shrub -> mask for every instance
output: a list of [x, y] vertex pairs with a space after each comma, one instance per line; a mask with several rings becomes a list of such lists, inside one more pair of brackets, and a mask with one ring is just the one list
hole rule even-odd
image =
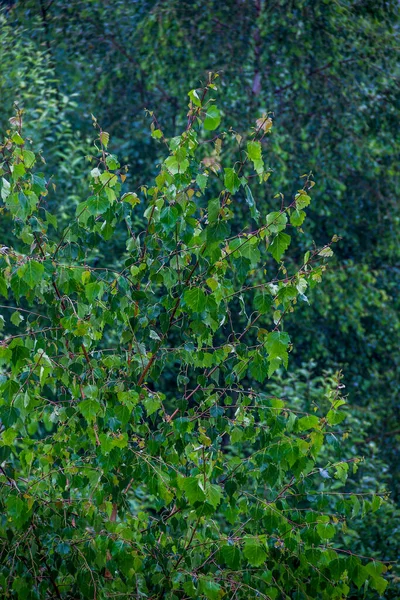
[[[308, 414], [297, 411], [268, 390], [267, 377], [287, 367], [292, 342], [283, 327], [285, 315], [301, 308], [307, 289], [320, 283], [336, 237], [322, 248], [310, 248], [294, 269], [295, 258], [284, 265], [285, 253], [302, 228], [314, 181], [305, 175], [302, 186], [290, 202], [278, 194], [277, 209], [266, 216], [256, 204], [256, 186], [262, 186], [270, 175], [263, 160], [263, 147], [273, 123], [266, 114], [246, 137], [234, 132], [215, 134], [222, 116], [210, 94], [217, 88], [212, 74], [203, 89], [191, 90], [187, 129], [168, 141], [152, 115], [152, 135], [169, 149], [153, 185], [122, 193], [127, 171], [108, 150], [109, 136], [96, 122], [98, 156], [91, 171], [90, 196], [78, 206], [75, 218], [58, 232], [56, 215], [47, 211], [47, 194], [58, 194], [44, 175], [33, 170], [38, 160], [23, 135], [21, 110], [12, 120], [1, 151], [3, 213], [14, 229], [14, 248], [2, 247], [0, 289], [6, 334], [0, 345], [1, 375], [1, 557], [0, 587], [5, 597], [20, 598], [183, 598], [344, 598], [366, 582], [381, 594], [385, 590], [384, 564], [363, 560], [335, 544], [335, 536], [360, 504], [359, 497], [336, 491], [357, 460], [328, 464], [319, 460], [325, 437], [345, 417], [339, 378], [329, 391], [329, 412]], [[110, 244], [122, 227], [127, 230], [126, 253], [114, 261], [107, 255], [100, 265], [98, 247]], [[236, 164], [223, 166], [223, 144], [237, 144]], [[235, 204], [248, 203], [248, 222], [238, 222]], [[382, 500], [377, 496], [364, 501], [364, 511], [376, 511]], [[140, 232], [131, 225], [137, 222], [141, 201], [145, 203], [143, 228]]]

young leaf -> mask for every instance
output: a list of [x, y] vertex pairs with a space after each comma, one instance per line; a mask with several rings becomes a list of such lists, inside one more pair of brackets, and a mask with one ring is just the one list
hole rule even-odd
[[204, 128], [210, 131], [215, 130], [219, 125], [221, 121], [221, 117], [219, 109], [214, 105], [212, 105], [207, 108], [206, 115], [204, 121]]
[[106, 131], [101, 131], [100, 136], [100, 141], [102, 145], [106, 148], [107, 148], [109, 141], [109, 133], [105, 132]]

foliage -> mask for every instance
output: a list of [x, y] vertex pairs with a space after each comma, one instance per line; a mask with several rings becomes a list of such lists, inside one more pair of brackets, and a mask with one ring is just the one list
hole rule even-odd
[[[346, 522], [359, 512], [374, 513], [381, 507], [382, 493], [359, 497], [344, 490], [348, 474], [357, 468], [358, 458], [332, 461], [325, 446], [345, 417], [339, 376], [328, 381], [324, 406], [303, 410], [287, 404], [267, 380], [288, 367], [291, 339], [283, 327], [287, 314], [304, 310], [307, 292], [322, 280], [336, 237], [322, 247], [308, 249], [297, 267], [283, 259], [290, 244], [302, 246], [302, 225], [311, 200], [312, 177], [307, 175], [289, 203], [278, 193], [273, 211], [267, 214], [257, 203], [257, 193], [270, 178], [262, 156], [271, 128], [267, 113], [246, 134], [216, 133], [221, 115], [212, 97], [216, 90], [215, 77], [210, 75], [205, 88], [190, 91], [186, 130], [167, 140], [154, 117], [151, 134], [169, 151], [152, 186], [141, 188], [140, 195], [124, 188], [127, 170], [109, 150], [109, 136], [95, 121], [97, 157], [92, 162], [89, 196], [76, 207], [76, 216], [59, 228], [56, 214], [49, 211], [51, 188], [44, 175], [34, 169], [37, 158], [22, 130], [22, 111], [18, 111], [1, 147], [3, 212], [11, 217], [15, 235], [12, 247], [2, 249], [0, 292], [6, 299], [6, 335], [1, 344], [1, 504], [1, 587], [5, 598], [107, 598], [111, 597], [194, 598], [345, 598], [362, 588], [385, 593], [384, 563], [362, 559], [336, 541], [346, 532]], [[107, 245], [125, 227], [127, 248], [116, 260], [99, 263], [98, 245]], [[140, 201], [145, 204], [143, 229], [132, 228]], [[229, 161], [236, 147], [236, 161]]]
[[[397, 70], [399, 7], [397, 1], [377, 2], [282, 0], [278, 3], [230, 1], [226, 2], [177, 0], [133, 2], [117, 0], [110, 4], [100, 2], [27, 0], [13, 3], [2, 14], [0, 33], [3, 51], [0, 86], [3, 108], [0, 121], [3, 131], [15, 97], [25, 109], [30, 133], [39, 148], [51, 142], [53, 153], [46, 153], [48, 175], [57, 171], [58, 205], [64, 221], [83, 196], [85, 181], [81, 178], [83, 158], [87, 150], [91, 112], [95, 114], [111, 134], [122, 161], [131, 165], [134, 189], [154, 176], [157, 160], [162, 158], [155, 142], [143, 134], [148, 128], [143, 109], [157, 107], [157, 116], [168, 136], [176, 136], [185, 124], [181, 90], [197, 85], [198, 78], [209, 70], [222, 70], [226, 87], [219, 106], [227, 126], [251, 126], [253, 118], [271, 110], [277, 124], [266, 161], [273, 170], [275, 186], [290, 190], [297, 164], [313, 170], [318, 180], [318, 193], [309, 213], [303, 251], [315, 240], [318, 245], [336, 233], [346, 240], [337, 249], [341, 286], [334, 277], [330, 285], [310, 293], [311, 309], [305, 307], [303, 324], [287, 323], [297, 342], [294, 359], [299, 367], [303, 360], [318, 359], [320, 365], [344, 370], [351, 402], [376, 413], [366, 437], [377, 436], [379, 448], [389, 467], [393, 497], [399, 499], [399, 406], [397, 390], [400, 375], [396, 336], [399, 329], [399, 211], [396, 196], [399, 185], [394, 162], [398, 153], [397, 118], [399, 91]], [[99, 246], [99, 256], [119, 256], [124, 243], [113, 238], [111, 244]], [[267, 184], [257, 202], [268, 211], [272, 209], [272, 189]], [[5, 220], [2, 238], [7, 245], [9, 227]], [[322, 334], [315, 340], [315, 329]]]
[[[61, 231], [85, 195], [89, 183], [85, 155], [90, 155], [91, 116], [93, 112], [111, 135], [109, 151], [118, 151], [122, 164], [130, 164], [130, 188], [139, 194], [139, 186], [157, 175], [157, 164], [165, 158], [157, 140], [159, 125], [150, 139], [145, 108], [153, 108], [166, 136], [173, 138], [186, 127], [184, 91], [213, 69], [223, 72], [218, 108], [225, 127], [247, 129], [268, 110], [275, 124], [262, 153], [266, 169], [274, 172], [269, 181], [259, 186], [253, 178], [250, 196], [243, 187], [235, 196], [236, 235], [248, 220], [253, 196], [262, 215], [279, 210], [274, 195], [276, 189], [297, 192], [294, 174], [300, 166], [315, 173], [317, 188], [307, 212], [306, 228], [285, 252], [285, 263], [291, 272], [300, 267], [304, 253], [315, 245], [322, 245], [336, 233], [344, 239], [336, 248], [323, 284], [305, 291], [309, 303], [301, 302], [301, 315], [286, 313], [285, 328], [295, 343], [290, 355], [291, 373], [289, 380], [278, 372], [279, 393], [296, 410], [309, 410], [306, 399], [310, 389], [320, 390], [320, 373], [328, 367], [332, 373], [341, 370], [349, 405], [343, 435], [350, 435], [351, 443], [326, 444], [327, 460], [334, 461], [362, 456], [366, 458], [355, 475], [350, 472], [345, 491], [389, 491], [398, 504], [400, 488], [399, 453], [400, 427], [398, 334], [400, 309], [398, 172], [395, 161], [398, 154], [398, 42], [399, 4], [393, 0], [381, 2], [283, 0], [273, 3], [258, 1], [173, 0], [132, 2], [116, 0], [112, 3], [76, 0], [12, 0], [0, 10], [0, 43], [2, 50], [0, 77], [0, 129], [5, 132], [15, 99], [25, 112], [24, 138], [33, 138], [36, 154], [43, 149], [46, 161], [39, 166], [50, 183], [46, 203], [48, 212], [55, 213]], [[369, 517], [355, 511], [344, 542], [353, 552], [390, 561], [399, 560], [398, 507], [387, 504]], [[125, 246], [124, 227], [117, 226], [110, 240], [98, 238], [91, 265], [119, 270]], [[15, 246], [10, 214], [1, 214], [0, 227], [2, 245]], [[228, 137], [223, 140], [224, 167], [232, 168], [237, 158], [237, 146]], [[393, 574], [384, 598], [395, 600], [400, 596], [400, 578]], [[143, 201], [131, 215], [133, 231], [142, 231]], [[239, 304], [233, 316], [235, 330], [243, 330], [247, 319]], [[156, 385], [167, 392], [171, 382], [168, 369], [161, 373]], [[206, 186], [210, 198], [218, 196], [219, 189], [211, 176]], [[4, 336], [16, 333], [5, 308]], [[376, 591], [361, 589], [352, 596], [376, 599]], [[218, 147], [206, 156], [218, 171]], [[262, 269], [253, 272], [254, 286], [263, 283]], [[314, 368], [303, 367], [312, 359]]]
[[[2, 48], [2, 68], [0, 74], [0, 87], [5, 119], [11, 114], [13, 105], [23, 106], [26, 117], [26, 136], [34, 140], [36, 152], [40, 155], [46, 146], [51, 144], [52, 154], [46, 154], [47, 171], [51, 173], [56, 170], [58, 174], [57, 185], [60, 194], [63, 198], [63, 206], [59, 216], [65, 218], [71, 208], [85, 191], [85, 187], [81, 185], [82, 160], [85, 154], [90, 152], [89, 138], [72, 127], [71, 114], [78, 109], [76, 93], [66, 93], [60, 90], [60, 82], [57, 78], [54, 63], [46, 45], [36, 43], [35, 34], [42, 27], [38, 18], [31, 22], [28, 30], [21, 25], [11, 24], [6, 17], [6, 13], [0, 12], [0, 44]], [[8, 227], [3, 227], [3, 241], [7, 243]], [[6, 122], [2, 121], [2, 130], [6, 129]]]

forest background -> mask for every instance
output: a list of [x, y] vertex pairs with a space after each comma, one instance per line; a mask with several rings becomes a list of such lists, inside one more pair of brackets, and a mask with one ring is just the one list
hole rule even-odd
[[[50, 202], [56, 203], [59, 217], [66, 219], [86, 194], [87, 182], [82, 177], [93, 136], [92, 113], [111, 137], [112, 149], [129, 168], [129, 186], [134, 191], [157, 174], [161, 148], [149, 134], [151, 119], [145, 109], [153, 111], [168, 138], [185, 128], [187, 91], [206, 81], [209, 70], [220, 74], [221, 98], [218, 103], [226, 126], [249, 128], [256, 118], [268, 112], [274, 121], [266, 161], [273, 174], [262, 197], [257, 198], [258, 209], [270, 206], [276, 189], [294, 192], [294, 178], [312, 170], [316, 184], [302, 243], [320, 245], [335, 234], [341, 238], [323, 284], [310, 291], [299, 320], [289, 316], [285, 324], [295, 343], [291, 357], [291, 371], [275, 377], [274, 382], [283, 397], [311, 406], [319, 401], [330, 377], [342, 370], [349, 413], [342, 432], [344, 456], [365, 458], [347, 484], [349, 490], [387, 492], [390, 500], [375, 513], [362, 518], [356, 513], [347, 536], [353, 552], [395, 562], [400, 553], [400, 397], [399, 393], [400, 269], [398, 177], [399, 135], [398, 2], [281, 0], [274, 2], [230, 0], [226, 2], [173, 0], [131, 2], [127, 0], [103, 1], [26, 0], [22, 2], [2, 2], [0, 14], [0, 130], [6, 131], [16, 101], [25, 111], [26, 132], [45, 158], [44, 173], [57, 173], [56, 191]], [[98, 249], [99, 260], [121, 254], [118, 236]], [[395, 599], [400, 596], [400, 581], [393, 572], [386, 597]], [[0, 223], [1, 244], [8, 245], [10, 230], [5, 220]]]

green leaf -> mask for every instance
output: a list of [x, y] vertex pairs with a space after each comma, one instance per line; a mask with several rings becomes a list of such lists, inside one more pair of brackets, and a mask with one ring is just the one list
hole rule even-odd
[[28, 167], [28, 169], [32, 167], [36, 159], [35, 155], [32, 151], [26, 150], [24, 149], [22, 152], [24, 164], [27, 169]]
[[117, 176], [109, 171], [105, 171], [99, 177], [100, 181], [103, 185], [106, 193], [110, 191], [106, 188], [111, 188], [115, 186], [118, 182]]
[[209, 223], [213, 223], [217, 221], [220, 211], [220, 202], [219, 198], [214, 198], [209, 200], [208, 205], [208, 219]]
[[10, 428], [3, 431], [1, 439], [4, 445], [8, 446], [12, 446], [18, 434], [18, 432], [14, 429]]
[[298, 419], [296, 427], [297, 431], [300, 432], [306, 431], [309, 429], [320, 429], [320, 421], [318, 417], [314, 415], [308, 415]]
[[106, 195], [95, 194], [95, 196], [91, 196], [88, 200], [86, 205], [88, 211], [91, 215], [96, 216], [103, 213], [107, 211], [110, 205], [109, 201]]
[[262, 176], [264, 172], [264, 164], [262, 158], [262, 153], [261, 142], [257, 141], [251, 141], [247, 143], [247, 150], [248, 156], [252, 161], [255, 169], [257, 173], [260, 177], [260, 183], [262, 180]]
[[273, 212], [268, 214], [266, 220], [268, 227], [268, 231], [271, 233], [278, 233], [286, 228], [287, 220], [286, 213], [282, 212]]
[[150, 416], [154, 413], [159, 409], [161, 405], [161, 401], [159, 397], [155, 396], [148, 396], [143, 402], [144, 405], [148, 416]]
[[287, 248], [289, 247], [291, 241], [291, 237], [287, 234], [283, 232], [278, 233], [270, 244], [268, 248], [269, 251], [277, 262], [279, 262]]
[[255, 201], [252, 194], [251, 190], [247, 184], [245, 187], [246, 196], [246, 200], [248, 205], [250, 209], [250, 214], [253, 219], [258, 223], [260, 215], [259, 211], [257, 209]]
[[303, 190], [301, 190], [295, 197], [296, 203], [296, 207], [299, 211], [309, 205], [311, 200], [310, 196]]
[[[10, 427], [16, 423], [19, 417], [20, 411], [14, 406], [8, 406], [4, 405], [0, 407], [0, 417], [2, 424], [6, 427]], [[18, 391], [19, 388], [15, 381], [10, 380], [3, 388], [3, 395], [10, 404], [14, 397], [14, 396]]]
[[206, 498], [207, 502], [213, 506], [215, 509], [220, 504], [222, 497], [222, 490], [220, 486], [215, 484], [208, 484], [206, 488]]
[[264, 563], [266, 559], [267, 555], [264, 545], [256, 538], [250, 537], [245, 538], [243, 553], [246, 558], [251, 565], [255, 567], [258, 567]]
[[0, 295], [5, 296], [3, 297], [8, 298], [8, 292], [7, 285], [6, 281], [4, 277], [0, 275]]
[[239, 568], [240, 562], [240, 553], [238, 547], [232, 544], [233, 545], [225, 545], [221, 548], [221, 552], [224, 560], [228, 566], [230, 568], [235, 570]]
[[17, 272], [19, 277], [31, 288], [33, 288], [39, 284], [40, 284], [44, 270], [43, 264], [38, 262], [34, 260], [28, 260], [23, 266], [19, 268]]
[[243, 431], [240, 429], [236, 427], [232, 429], [230, 433], [230, 438], [232, 445], [241, 441], [243, 437]]
[[204, 193], [205, 190], [207, 185], [208, 179], [208, 175], [203, 173], [199, 173], [196, 177], [196, 182], [202, 192]]
[[[351, 577], [352, 580], [358, 588], [362, 588], [361, 587], [365, 582], [368, 577], [368, 573], [364, 566], [360, 564], [356, 566], [352, 572]], [[323, 535], [320, 537], [324, 537]]]
[[247, 144], [247, 152], [249, 157], [252, 161], [256, 160], [261, 159], [262, 154], [261, 143], [258, 141], [249, 141]]
[[175, 228], [177, 221], [179, 217], [179, 212], [176, 206], [169, 205], [165, 207], [161, 210], [160, 220], [163, 224], [166, 230], [169, 231], [173, 230]]
[[204, 128], [210, 131], [215, 130], [219, 125], [221, 121], [221, 117], [219, 109], [214, 105], [212, 105], [207, 108], [206, 115], [204, 121]]
[[301, 211], [296, 209], [291, 213], [290, 218], [290, 223], [294, 226], [298, 227], [301, 226], [305, 219], [306, 215], [305, 211]]
[[96, 417], [101, 411], [101, 407], [100, 403], [96, 400], [92, 398], [89, 398], [84, 400], [79, 403], [78, 407], [80, 411], [83, 416], [89, 423], [95, 421]]
[[220, 242], [226, 239], [229, 235], [230, 229], [228, 225], [225, 221], [220, 220], [208, 226], [207, 226], [206, 230], [207, 242]]
[[92, 303], [95, 299], [97, 299], [102, 291], [102, 285], [97, 282], [93, 282], [86, 285], [85, 286], [85, 294], [88, 300], [88, 301]]
[[346, 483], [349, 468], [349, 464], [347, 463], [340, 463], [336, 465], [335, 476], [335, 478], [340, 480], [342, 483]]
[[250, 368], [250, 372], [251, 376], [259, 382], [263, 383], [268, 374], [268, 364], [266, 360], [258, 352], [251, 360]]
[[204, 310], [206, 306], [206, 296], [204, 292], [201, 288], [196, 287], [185, 291], [184, 294], [184, 298], [185, 302], [190, 309], [195, 312], [200, 312]]
[[193, 103], [194, 104], [199, 107], [201, 107], [201, 92], [198, 91], [200, 90], [194, 89], [193, 89], [188, 92], [188, 95]]
[[275, 331], [268, 334], [266, 342], [266, 347], [268, 354], [268, 358], [270, 365], [268, 373], [269, 377], [279, 368], [283, 365], [287, 369], [288, 361], [288, 355], [287, 348], [290, 342], [289, 335], [285, 332]]
[[272, 297], [269, 291], [267, 291], [264, 287], [259, 289], [258, 289], [254, 296], [254, 306], [257, 311], [264, 314], [270, 311], [272, 304]]
[[23, 145], [24, 144], [24, 140], [23, 139], [19, 134], [20, 133], [16, 132], [12, 135], [12, 140], [15, 144], [19, 145]]
[[346, 413], [342, 411], [334, 410], [330, 410], [327, 414], [326, 418], [328, 423], [333, 426], [341, 423], [346, 417]]
[[190, 504], [194, 504], [197, 502], [204, 502], [205, 498], [204, 490], [200, 486], [200, 480], [196, 477], [187, 477], [180, 481], [180, 487], [185, 493], [188, 500]]
[[24, 167], [23, 163], [19, 163], [15, 165], [14, 165], [12, 173], [14, 182], [15, 181], [18, 181], [26, 172], [25, 165]]
[[381, 575], [387, 568], [381, 563], [371, 561], [364, 567], [370, 578], [370, 586], [374, 589], [382, 596], [384, 593], [388, 584], [388, 583]]
[[114, 155], [109, 154], [106, 158], [106, 163], [109, 169], [114, 170], [120, 168], [120, 164], [118, 161], [117, 157]]
[[163, 134], [161, 130], [159, 129], [154, 129], [151, 133], [152, 138], [159, 140], [160, 139], [163, 137]]
[[321, 523], [317, 525], [317, 531], [319, 536], [324, 539], [330, 539], [334, 537], [335, 533], [335, 528], [332, 524], [328, 523]]
[[31, 510], [28, 509], [27, 503], [23, 501], [20, 497], [13, 495], [9, 495], [5, 502], [7, 509], [7, 513], [11, 522], [13, 522], [18, 529], [22, 527], [26, 521], [28, 521], [31, 517]]
[[57, 230], [58, 225], [57, 224], [57, 217], [54, 215], [46, 211], [45, 216], [46, 214], [46, 222], [51, 225], [52, 225], [55, 230]]
[[201, 590], [201, 592], [205, 595], [208, 600], [218, 600], [223, 596], [223, 591], [221, 587], [218, 583], [211, 579], [207, 579], [202, 576], [199, 581]]
[[16, 311], [14, 312], [13, 312], [10, 318], [11, 323], [18, 327], [19, 325], [24, 319], [20, 312]]
[[180, 173], [184, 173], [188, 169], [189, 165], [189, 161], [186, 159], [179, 161], [177, 155], [172, 155], [165, 160], [165, 164], [169, 172], [173, 175], [179, 174]]
[[233, 168], [224, 168], [224, 185], [227, 190], [232, 194], [237, 192], [241, 185], [240, 179]]
[[379, 509], [383, 502], [382, 498], [378, 496], [374, 496], [371, 503], [371, 508], [372, 512], [375, 512]]

